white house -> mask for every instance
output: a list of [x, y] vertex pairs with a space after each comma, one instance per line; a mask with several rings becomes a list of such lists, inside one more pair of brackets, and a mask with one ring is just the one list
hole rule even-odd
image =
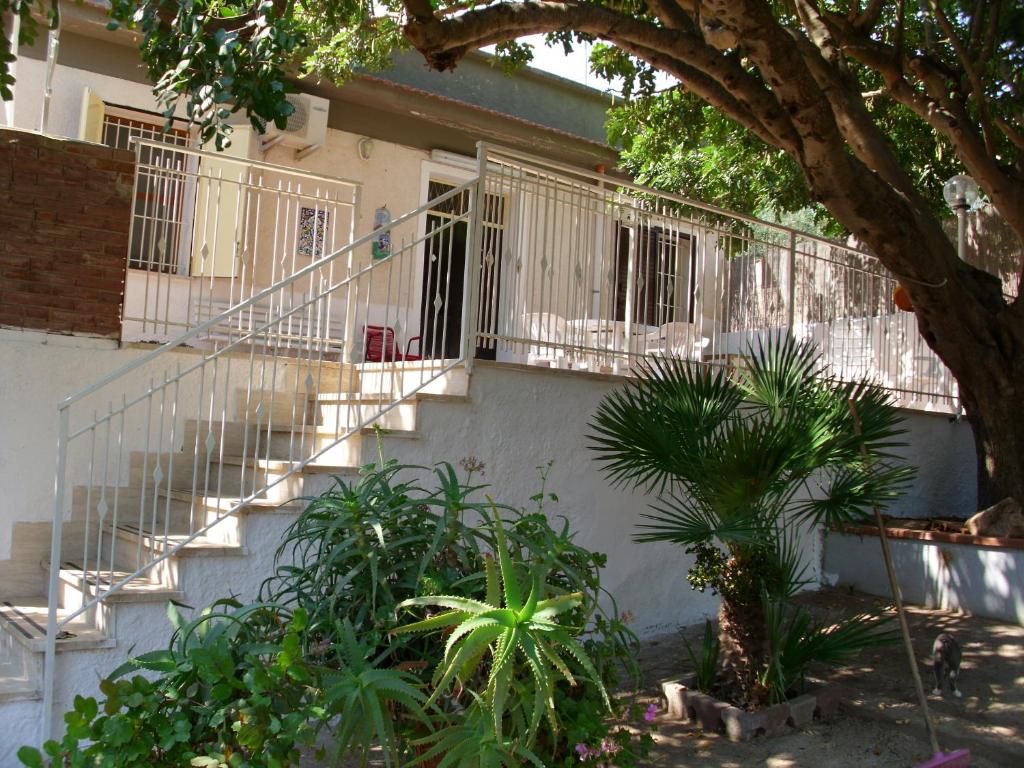
[[[973, 509], [973, 456], [967, 427], [949, 421], [958, 408], [952, 379], [892, 302], [893, 280], [871, 256], [792, 230], [633, 185], [613, 174], [617, 153], [603, 139], [604, 94], [533, 70], [508, 79], [481, 54], [469, 57], [453, 77], [433, 74], [408, 57], [387, 74], [359, 76], [343, 87], [303, 83], [287, 130], [260, 135], [240, 123], [228, 152], [198, 149], [185, 123], [164, 134], [129, 35], [106, 32], [97, 5], [66, 8], [45, 136], [38, 135], [47, 67], [44, 43], [19, 53], [13, 127], [0, 129], [0, 239], [0, 483], [0, 691], [0, 765], [10, 765], [16, 746], [31, 741], [127, 654], [165, 645], [169, 634], [162, 607], [171, 598], [199, 606], [231, 592], [248, 598], [271, 569], [275, 545], [295, 511], [294, 497], [318, 493], [377, 455], [368, 427], [382, 424], [387, 453], [417, 465], [476, 456], [499, 498], [524, 505], [537, 488], [537, 465], [555, 460], [548, 482], [586, 545], [609, 554], [606, 584], [643, 636], [664, 632], [713, 612], [715, 602], [685, 585], [686, 557], [670, 546], [632, 544], [631, 532], [645, 501], [608, 488], [585, 447], [587, 423], [601, 398], [646, 355], [678, 354], [713, 365], [732, 366], [750, 343], [782, 328], [817, 341], [840, 377], [874, 376], [908, 411], [914, 453], [929, 459], [905, 505], [905, 514]], [[803, 546], [815, 575], [820, 574], [820, 535], [809, 531]]]

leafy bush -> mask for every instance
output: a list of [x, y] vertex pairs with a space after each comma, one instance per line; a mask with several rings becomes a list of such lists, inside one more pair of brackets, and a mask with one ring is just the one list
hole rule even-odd
[[[434, 467], [435, 488], [427, 490], [405, 477], [429, 470], [390, 463], [365, 469], [357, 483], [342, 482], [310, 502], [289, 529], [279, 550], [276, 573], [263, 584], [257, 604], [220, 601], [186, 624], [172, 606], [175, 634], [169, 650], [138, 656], [103, 682], [103, 715], [94, 700], [81, 698], [66, 716], [68, 736], [43, 750], [55, 763], [73, 766], [250, 766], [257, 768], [296, 765], [300, 752], [330, 742], [335, 762], [348, 753], [364, 762], [378, 748], [387, 765], [492, 766], [573, 764], [575, 744], [615, 740], [617, 766], [634, 766], [650, 746], [650, 735], [637, 739], [616, 721], [631, 714], [630, 703], [609, 697], [624, 671], [636, 688], [635, 639], [600, 586], [604, 556], [578, 546], [566, 521], [553, 528], [543, 506], [556, 498], [542, 488], [531, 513], [477, 498], [483, 487], [460, 481], [451, 465]], [[43, 765], [43, 754], [27, 748], [19, 755], [26, 765]], [[125, 677], [132, 671], [147, 671], [155, 679]]]
[[[99, 685], [106, 698], [101, 710], [95, 699], [76, 697], [74, 709], [65, 715], [66, 733], [61, 742], [48, 742], [43, 750], [56, 764], [68, 766], [114, 766], [130, 768], [149, 766], [206, 766], [235, 765], [284, 766], [297, 760], [300, 747], [312, 744], [317, 722], [324, 717], [325, 707], [313, 690], [314, 671], [299, 651], [305, 618], [301, 613], [291, 616], [276, 606], [262, 604], [243, 606], [232, 600], [222, 600], [211, 606], [192, 622], [184, 622], [176, 606], [169, 604], [168, 613], [175, 630], [169, 649], [139, 656], [116, 670]], [[24, 747], [18, 755], [27, 766], [42, 766], [44, 757], [35, 749]], [[129, 673], [145, 671], [158, 674], [154, 679]]]

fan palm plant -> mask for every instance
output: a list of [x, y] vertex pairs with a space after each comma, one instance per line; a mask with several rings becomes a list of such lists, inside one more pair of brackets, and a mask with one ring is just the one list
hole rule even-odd
[[675, 542], [697, 557], [687, 577], [695, 589], [711, 588], [721, 595], [720, 624], [723, 667], [743, 698], [756, 704], [768, 697], [762, 681], [767, 656], [766, 601], [784, 602], [806, 582], [797, 542], [801, 526], [815, 524], [836, 525], [862, 520], [876, 503], [883, 505], [896, 497], [913, 472], [892, 453], [902, 432], [897, 414], [885, 393], [868, 383], [842, 383], [831, 379], [813, 347], [777, 335], [749, 352], [741, 369], [729, 373], [674, 358], [655, 358], [641, 363], [637, 377], [603, 400], [592, 423], [592, 447], [613, 484], [642, 489], [656, 497], [636, 540]]

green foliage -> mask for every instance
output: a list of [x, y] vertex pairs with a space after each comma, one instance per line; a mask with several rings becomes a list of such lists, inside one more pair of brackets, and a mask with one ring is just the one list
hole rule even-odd
[[[687, 546], [705, 545], [717, 539], [731, 551], [748, 546], [769, 547], [781, 566], [785, 556], [781, 543], [790, 525], [799, 522], [838, 524], [860, 520], [873, 503], [893, 500], [913, 474], [892, 455], [901, 431], [897, 414], [882, 391], [867, 384], [843, 384], [830, 381], [813, 346], [775, 337], [744, 357], [744, 366], [733, 374], [669, 357], [642, 362], [638, 376], [604, 399], [593, 421], [592, 446], [609, 477], [618, 485], [650, 489], [660, 496], [637, 537], [641, 541], [670, 541]], [[858, 435], [849, 406], [852, 401], [860, 415], [861, 431]], [[806, 488], [817, 491], [802, 498], [797, 494]], [[861, 445], [867, 452], [869, 463], [862, 460]]]
[[[301, 613], [290, 616], [269, 603], [243, 606], [233, 600], [222, 600], [209, 607], [195, 620], [185, 623], [173, 603], [167, 610], [176, 629], [169, 649], [137, 656], [101, 682], [100, 689], [106, 698], [101, 708], [93, 698], [76, 697], [74, 709], [64, 715], [66, 734], [60, 742], [48, 742], [42, 751], [57, 764], [75, 768], [89, 766], [242, 766], [283, 766], [296, 762], [299, 748], [311, 744], [325, 709], [314, 694], [315, 669], [296, 651], [305, 620]], [[18, 755], [25, 765], [42, 765], [43, 757], [35, 750], [25, 747]]]
[[769, 648], [767, 662], [761, 674], [761, 684], [769, 690], [772, 701], [782, 701], [803, 679], [807, 668], [814, 662], [834, 667], [845, 665], [854, 659], [861, 650], [893, 643], [898, 639], [898, 630], [890, 625], [893, 617], [863, 615], [832, 625], [815, 621], [805, 608], [789, 605], [765, 595], [763, 600]]
[[[612, 706], [598, 673], [582, 645], [555, 619], [580, 607], [583, 593], [546, 595], [554, 590], [547, 580], [551, 566], [534, 565], [522, 574], [510, 554], [501, 519], [496, 513], [493, 518], [499, 567], [492, 556], [485, 557], [486, 596], [483, 601], [448, 595], [414, 598], [404, 601], [399, 608], [432, 606], [449, 609], [443, 613], [395, 629], [395, 634], [448, 630], [443, 662], [435, 670], [433, 700], [446, 693], [455, 681], [461, 691], [477, 676], [485, 680], [484, 688], [469, 706], [484, 705], [492, 718], [495, 737], [501, 742], [507, 714], [514, 725], [526, 724], [525, 746], [533, 744], [545, 713], [554, 733], [558, 728], [553, 696], [556, 676], [574, 687], [577, 683], [565, 657], [572, 659], [589, 675], [609, 710]], [[528, 671], [528, 686], [517, 675], [517, 666]], [[532, 697], [522, 697], [522, 691], [532, 688]], [[485, 663], [488, 668], [485, 676], [480, 673]]]
[[[176, 630], [169, 649], [141, 655], [115, 671], [100, 687], [107, 700], [80, 699], [66, 716], [67, 736], [40, 752], [27, 747], [18, 755], [25, 765], [112, 766], [244, 766], [255, 768], [295, 765], [301, 750], [321, 751], [316, 736], [326, 728], [334, 763], [352, 755], [363, 764], [378, 749], [386, 765], [417, 765], [437, 758], [443, 766], [559, 765], [573, 752], [571, 738], [598, 740], [612, 733], [608, 720], [623, 713], [626, 706], [605, 693], [626, 669], [636, 684], [636, 640], [601, 589], [600, 572], [605, 557], [576, 545], [567, 522], [553, 528], [541, 508], [555, 496], [542, 488], [534, 513], [470, 499], [481, 488], [461, 481], [447, 463], [431, 470], [388, 463], [381, 467], [367, 466], [357, 483], [338, 482], [333, 490], [309, 501], [279, 548], [277, 573], [263, 584], [259, 603], [220, 600], [189, 622], [172, 605], [168, 612]], [[642, 754], [647, 741], [620, 735], [625, 755]], [[425, 474], [437, 483], [429, 490], [403, 477]], [[439, 616], [424, 616], [423, 609], [436, 604], [450, 609]], [[466, 463], [470, 479], [483, 465]], [[428, 630], [450, 627], [448, 634]]]
[[706, 693], [710, 692], [718, 674], [718, 670], [721, 647], [720, 640], [714, 629], [714, 625], [710, 620], [706, 620], [703, 637], [699, 649], [695, 650], [687, 638], [683, 638], [684, 645], [694, 670], [696, 678], [696, 686], [699, 691]]
[[340, 715], [340, 723], [330, 734], [338, 758], [349, 753], [359, 755], [364, 767], [375, 745], [381, 745], [385, 765], [400, 764], [399, 742], [391, 712], [400, 707], [405, 719], [420, 721], [428, 730], [433, 727], [426, 710], [428, 703], [414, 676], [399, 669], [379, 669], [371, 658], [374, 648], [359, 641], [351, 624], [346, 620], [342, 626], [339, 645], [334, 649], [338, 663], [325, 670], [322, 679], [329, 713]]
[[[767, 611], [787, 602], [806, 582], [797, 542], [801, 525], [840, 525], [864, 519], [874, 505], [882, 506], [896, 498], [914, 473], [894, 453], [902, 433], [897, 413], [881, 390], [866, 383], [847, 384], [831, 380], [812, 346], [773, 336], [763, 346], [749, 350], [740, 367], [729, 373], [691, 362], [664, 357], [642, 363], [638, 377], [605, 398], [592, 421], [592, 446], [613, 483], [657, 494], [636, 540], [677, 542], [697, 557], [687, 576], [693, 589], [716, 591], [728, 605], [744, 608], [742, 616], [760, 616], [762, 599], [769, 601]], [[785, 690], [798, 668], [801, 672], [814, 657], [829, 662], [832, 646], [802, 624], [802, 620], [785, 626], [802, 653], [791, 653], [783, 660], [747, 656], [732, 666], [747, 669], [747, 677], [737, 682], [748, 696], [759, 695], [751, 686], [760, 675], [762, 688]], [[750, 654], [762, 653], [757, 639], [770, 628], [745, 627], [755, 639], [746, 645]], [[870, 641], [870, 635], [853, 631], [837, 633], [832, 640]]]

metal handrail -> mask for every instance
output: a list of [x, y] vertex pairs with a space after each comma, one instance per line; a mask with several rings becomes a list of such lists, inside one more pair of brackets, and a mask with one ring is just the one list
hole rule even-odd
[[491, 144], [483, 144], [488, 156], [488, 162], [500, 164], [502, 157], [527, 163], [537, 169], [547, 168], [559, 172], [551, 174], [571, 183], [576, 179], [584, 178], [601, 185], [606, 185], [605, 191], [610, 191], [609, 186], [625, 189], [641, 195], [654, 195], [663, 199], [756, 226], [763, 226], [787, 235], [797, 235], [802, 239], [833, 247], [840, 247], [850, 252], [877, 259], [872, 253], [837, 241], [777, 223], [733, 211], [680, 195], [655, 189], [586, 169], [579, 168], [521, 151]]
[[[440, 360], [412, 386], [384, 396], [382, 375], [379, 394], [366, 402], [373, 402], [372, 413], [352, 412], [352, 404], [337, 407], [347, 409], [347, 416], [338, 410], [333, 434], [321, 446], [312, 441], [309, 450], [296, 458], [288, 447], [288, 457], [276, 479], [269, 476], [259, 483], [261, 455], [259, 443], [264, 428], [267, 430], [267, 457], [269, 458], [273, 415], [273, 389], [279, 360], [317, 368], [319, 377], [330, 335], [297, 337], [274, 330], [333, 297], [345, 295], [345, 343], [352, 345], [359, 312], [363, 312], [363, 326], [370, 321], [370, 294], [386, 292], [384, 310], [386, 324], [392, 311], [396, 324], [403, 309], [409, 315], [413, 281], [410, 276], [404, 299], [401, 291], [403, 269], [411, 275], [422, 249], [442, 247], [447, 230], [462, 221], [471, 227], [479, 185], [477, 177], [392, 220], [385, 226], [343, 246], [175, 337], [64, 398], [58, 406], [59, 437], [48, 595], [49, 598], [44, 670], [44, 733], [48, 739], [52, 732], [56, 638], [61, 627], [101, 604], [128, 583], [176, 554], [225, 519], [320, 458], [357, 430], [388, 413], [428, 384], [466, 362], [467, 336], [463, 336], [459, 356]], [[179, 384], [194, 373], [198, 373], [197, 417], [205, 418], [205, 380], [211, 376], [209, 397], [211, 415], [217, 398], [217, 387], [224, 387], [224, 400], [220, 402], [219, 427], [226, 428], [228, 373], [221, 384], [217, 380], [218, 362], [226, 358], [225, 366], [230, 371], [231, 353], [241, 348], [250, 350], [246, 396], [245, 440], [242, 448], [239, 494], [232, 493], [230, 507], [195, 525], [190, 524], [184, 537], [176, 534], [173, 545], [167, 539], [172, 504], [158, 501], [162, 479], [155, 479], [150, 489], [147, 473], [151, 446], [150, 424], [156, 395], [165, 398], [170, 390], [176, 408]], [[97, 585], [93, 595], [86, 594], [90, 577], [89, 526], [97, 432], [103, 430], [102, 455], [105, 463], [96, 489], [101, 504], [106, 505], [108, 486], [113, 483], [113, 529], [116, 534], [127, 413], [138, 406], [146, 420], [139, 514], [140, 555], [144, 526], [151, 515], [155, 525], [164, 505], [164, 546], [160, 552], [148, 553], [132, 574], [114, 577], [116, 538], [111, 538], [109, 579], [100, 587], [98, 578], [108, 572], [98, 551], [104, 540], [106, 511], [97, 511], [97, 551], [94, 553]], [[69, 480], [68, 445], [92, 432], [88, 496], [85, 504], [85, 553], [81, 567], [83, 571], [82, 601], [58, 617], [64, 507]], [[144, 394], [130, 397], [121, 394], [116, 408], [112, 401], [104, 414], [93, 413], [90, 424], [72, 430], [71, 414], [76, 405], [166, 357], [170, 352], [228, 333], [227, 342], [218, 342], [194, 363], [173, 371], [164, 372], [162, 382], [155, 386], [152, 379]], [[460, 194], [470, 193], [469, 211], [419, 235], [387, 256], [356, 269], [351, 268], [355, 252], [384, 233], [388, 234]], [[256, 414], [263, 407], [263, 394], [254, 400], [254, 374], [260, 368], [261, 382], [266, 379], [269, 351], [265, 348], [271, 338], [298, 352], [295, 357], [278, 358], [275, 345], [272, 360], [270, 409], [265, 426], [256, 415], [252, 476], [248, 481], [250, 405], [259, 400]], [[204, 466], [200, 467], [199, 432], [196, 433], [195, 455], [181, 454], [192, 465], [190, 510], [196, 510], [199, 498], [222, 497], [222, 473], [212, 490], [210, 477], [214, 447], [208, 441]], [[314, 295], [287, 306], [273, 306], [275, 296], [282, 296], [292, 285], [344, 259], [348, 270], [343, 278], [321, 282]], [[159, 432], [165, 428], [163, 402], [159, 405], [159, 424], [155, 447], [157, 471], [167, 464], [166, 493], [172, 490], [172, 474], [178, 449], [175, 442], [177, 412], [172, 409], [168, 437]], [[234, 318], [244, 318], [252, 307], [269, 300], [273, 309], [264, 320], [253, 322], [251, 312], [244, 328], [230, 327]], [[283, 425], [290, 436], [289, 446], [295, 441], [296, 429], [303, 435], [307, 424], [305, 411]], [[445, 320], [440, 329], [434, 327], [434, 350], [440, 340], [442, 349], [449, 329]], [[466, 260], [467, 275], [463, 280], [467, 290], [472, 281], [471, 259]], [[225, 432], [220, 432], [218, 461], [225, 456]], [[108, 470], [112, 450], [117, 455], [112, 477]], [[264, 346], [260, 363], [256, 363], [256, 348]], [[152, 492], [153, 510], [147, 508], [146, 496]], [[208, 440], [213, 438], [214, 422], [210, 421]], [[202, 488], [199, 487], [200, 470], [206, 472]], [[394, 273], [398, 271], [398, 287], [392, 286]], [[454, 238], [447, 236], [449, 252]]]
[[[155, 358], [202, 336], [208, 331], [223, 323], [228, 316], [252, 307], [281, 289], [299, 281], [341, 257], [371, 242], [380, 235], [379, 229], [363, 236], [326, 257], [302, 268], [271, 286], [225, 310], [221, 314], [194, 327], [132, 362], [126, 364], [99, 380], [78, 390], [60, 401], [58, 408], [62, 410], [113, 381], [143, 366]], [[431, 208], [458, 194], [474, 189], [477, 183], [475, 178], [416, 209], [391, 221], [387, 228], [393, 229], [428, 212]], [[377, 261], [346, 277], [343, 282], [356, 278], [380, 266], [384, 261]]]
[[206, 158], [219, 164], [227, 163], [248, 168], [255, 168], [276, 173], [284, 172], [291, 176], [296, 176], [331, 184], [348, 186], [353, 189], [360, 189], [363, 183], [342, 177], [329, 176], [308, 171], [298, 168], [286, 167], [263, 161], [232, 157], [218, 153], [178, 146], [155, 140], [138, 137], [131, 137], [130, 144], [134, 146], [144, 146], [163, 151], [172, 151], [176, 154], [183, 154], [191, 157]]

